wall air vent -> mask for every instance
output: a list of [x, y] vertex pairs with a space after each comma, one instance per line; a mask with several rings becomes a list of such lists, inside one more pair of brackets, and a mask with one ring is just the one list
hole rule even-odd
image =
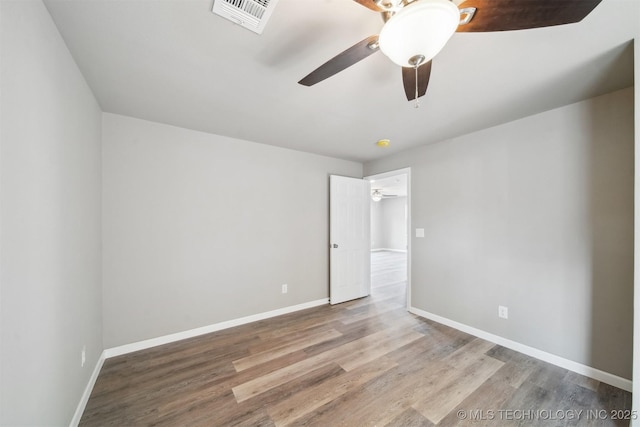
[[217, 14], [256, 33], [261, 34], [267, 21], [269, 18], [278, 0], [214, 0], [212, 12]]

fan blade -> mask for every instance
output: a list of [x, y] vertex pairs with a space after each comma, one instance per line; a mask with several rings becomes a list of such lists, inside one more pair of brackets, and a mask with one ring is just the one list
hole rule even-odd
[[585, 18], [602, 0], [468, 0], [459, 5], [460, 10], [469, 7], [477, 8], [475, 14], [469, 23], [458, 27], [457, 32], [486, 32], [516, 30], [538, 28], [578, 22]]
[[367, 38], [334, 57], [325, 63], [298, 82], [300, 85], [311, 86], [324, 80], [351, 66], [379, 50], [378, 43], [378, 34]]
[[384, 11], [376, 5], [373, 0], [353, 0], [360, 4], [374, 11], [379, 12]]
[[[409, 101], [416, 99], [416, 72], [414, 68], [408, 67], [403, 67], [402, 72], [403, 82], [406, 96]], [[430, 61], [418, 67], [418, 97], [425, 95], [430, 77], [432, 65], [432, 61]]]

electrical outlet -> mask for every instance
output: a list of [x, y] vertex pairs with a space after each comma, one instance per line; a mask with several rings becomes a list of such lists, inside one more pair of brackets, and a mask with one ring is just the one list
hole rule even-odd
[[84, 367], [86, 360], [86, 345], [84, 345], [81, 351], [81, 367]]
[[283, 284], [282, 287], [282, 293], [285, 294], [288, 292], [288, 286], [287, 284]]
[[503, 306], [499, 306], [498, 309], [498, 315], [499, 317], [504, 319], [508, 319], [508, 307]]

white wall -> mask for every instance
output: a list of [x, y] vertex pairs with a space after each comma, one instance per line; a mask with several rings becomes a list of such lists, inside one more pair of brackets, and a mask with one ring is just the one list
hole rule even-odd
[[[1, 59], [0, 204], [1, 250], [0, 263], [0, 425], [68, 425], [102, 350], [100, 242], [101, 223], [100, 192], [100, 155], [101, 111], [41, 1], [4, 1], [0, 2]], [[84, 344], [87, 350], [87, 363], [81, 369], [81, 350]]]
[[[631, 378], [633, 307], [633, 148], [634, 134], [633, 111], [633, 88], [624, 90], [454, 139], [408, 151], [364, 166], [366, 175], [407, 167], [412, 167], [412, 225], [425, 230], [425, 238], [412, 240], [412, 303], [414, 307], [625, 378]], [[509, 306], [509, 321], [497, 318], [497, 305]]]
[[383, 249], [383, 231], [382, 210], [382, 206], [381, 202], [376, 202], [372, 200], [370, 203], [370, 209], [371, 217], [370, 221], [371, 231], [371, 249]]
[[407, 197], [398, 197], [396, 198], [386, 198], [377, 202], [371, 201], [371, 249], [378, 249], [407, 250], [406, 215], [406, 210]]
[[[328, 297], [328, 192], [329, 174], [362, 177], [361, 164], [208, 134], [110, 114], [103, 114], [103, 197], [104, 347], [112, 347]], [[289, 293], [281, 295], [281, 286], [288, 283]]]
[[381, 214], [383, 247], [387, 249], [400, 250], [407, 250], [407, 234], [406, 209], [407, 197], [391, 198], [380, 200], [382, 213]]

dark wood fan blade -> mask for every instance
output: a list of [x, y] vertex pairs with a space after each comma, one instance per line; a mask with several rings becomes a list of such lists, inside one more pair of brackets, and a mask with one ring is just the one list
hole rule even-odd
[[324, 80], [332, 76], [378, 51], [379, 49], [377, 42], [378, 40], [378, 34], [365, 39], [336, 56], [325, 63], [298, 82], [300, 85], [311, 86]]
[[[408, 67], [402, 67], [402, 74], [405, 93], [409, 101], [416, 99], [416, 73], [414, 68]], [[430, 77], [432, 65], [432, 61], [430, 61], [418, 67], [418, 97], [425, 95]]]
[[458, 27], [457, 32], [484, 32], [518, 30], [545, 27], [578, 22], [585, 18], [602, 0], [468, 0], [459, 5], [460, 9], [471, 7], [478, 9], [469, 23]]
[[360, 4], [372, 10], [377, 12], [381, 12], [383, 10], [377, 6], [374, 2], [373, 0], [353, 0]]

